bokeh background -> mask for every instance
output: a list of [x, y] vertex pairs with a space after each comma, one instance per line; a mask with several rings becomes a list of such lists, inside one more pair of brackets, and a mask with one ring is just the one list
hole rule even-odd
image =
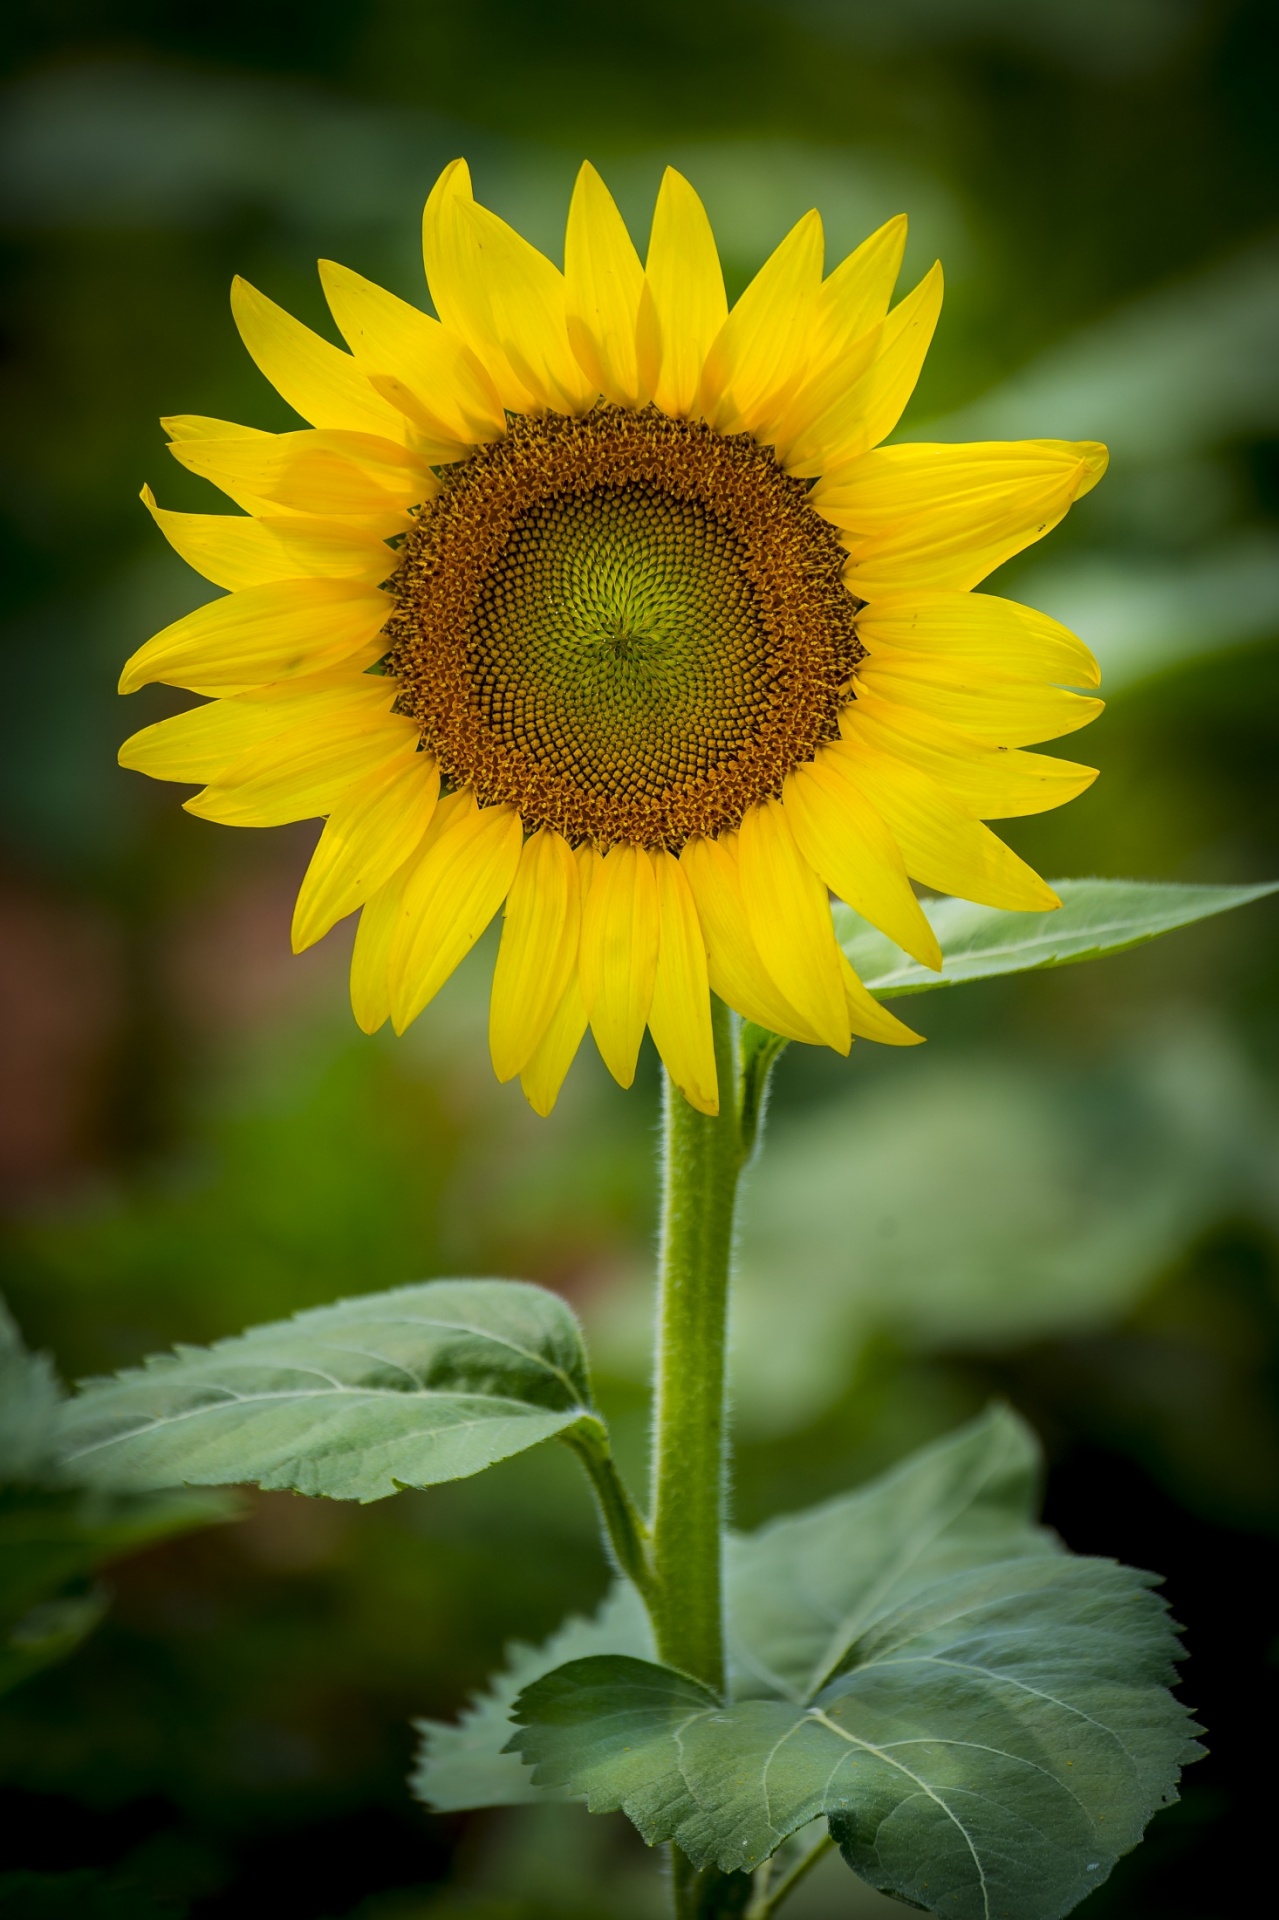
[[[1111, 474], [1059, 532], [992, 583], [1073, 623], [1101, 656], [1110, 708], [1071, 749], [1104, 774], [1065, 814], [1011, 825], [1014, 844], [1046, 872], [1230, 881], [1279, 875], [1274, 774], [1279, 639], [1279, 14], [1263, 0], [228, 0], [9, 0], [0, 159], [4, 259], [4, 671], [0, 877], [5, 1292], [26, 1333], [70, 1378], [356, 1291], [444, 1273], [522, 1275], [563, 1289], [587, 1318], [627, 1460], [641, 1471], [656, 1064], [623, 1096], [585, 1050], [549, 1123], [491, 1080], [483, 1046], [489, 951], [476, 955], [404, 1041], [359, 1036], [344, 998], [345, 934], [299, 961], [288, 955], [289, 904], [316, 829], [233, 833], [181, 813], [179, 794], [116, 769], [118, 739], [179, 702], [157, 688], [122, 706], [113, 687], [124, 654], [209, 591], [166, 550], [136, 498], [146, 480], [169, 506], [203, 507], [200, 484], [166, 458], [155, 417], [176, 410], [291, 424], [236, 342], [226, 298], [235, 271], [325, 330], [314, 259], [327, 254], [420, 299], [419, 204], [442, 162], [466, 152], [481, 196], [555, 254], [580, 157], [605, 171], [642, 247], [662, 164], [677, 163], [708, 202], [736, 292], [794, 218], [818, 204], [834, 258], [899, 209], [912, 216], [906, 285], [941, 254], [949, 290], [939, 334], [902, 437], [1094, 436], [1112, 444]], [[1192, 1652], [1186, 1693], [1210, 1727], [1211, 1754], [1087, 1914], [1208, 1920], [1257, 1910], [1274, 1815], [1255, 1745], [1275, 1719], [1274, 1539], [1279, 1516], [1279, 1306], [1274, 913], [1256, 908], [1108, 963], [912, 1001], [930, 1044], [912, 1053], [790, 1051], [780, 1066], [769, 1146], [749, 1193], [735, 1338], [736, 1516], [746, 1524], [846, 1486], [1003, 1393], [1037, 1425], [1049, 1456], [1048, 1514], [1073, 1546], [1162, 1569]], [[517, 1634], [535, 1638], [601, 1595], [607, 1576], [570, 1459], [546, 1451], [468, 1483], [362, 1510], [275, 1496], [247, 1499], [244, 1517], [113, 1566], [110, 1616], [74, 1657], [10, 1695], [0, 1718], [0, 1908], [21, 1917], [235, 1920], [641, 1920], [657, 1911], [653, 1865], [623, 1826], [565, 1808], [439, 1820], [407, 1797], [413, 1714], [450, 1715]], [[796, 1920], [895, 1912], [835, 1864], [795, 1902]]]

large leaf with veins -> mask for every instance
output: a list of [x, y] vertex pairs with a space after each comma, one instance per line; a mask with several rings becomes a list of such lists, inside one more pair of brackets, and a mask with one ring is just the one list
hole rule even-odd
[[184, 1347], [119, 1376], [88, 1382], [62, 1412], [62, 1441], [67, 1467], [82, 1479], [118, 1489], [253, 1481], [264, 1487], [364, 1501], [468, 1475], [572, 1428], [601, 1425], [592, 1410], [586, 1359], [577, 1320], [560, 1297], [529, 1284], [484, 1280], [440, 1280], [353, 1299], [260, 1327], [207, 1349]]
[[913, 1593], [956, 1569], [1056, 1549], [1055, 1537], [1035, 1523], [1040, 1471], [1038, 1444], [1026, 1424], [1005, 1408], [995, 1407], [960, 1431], [918, 1452], [896, 1469], [855, 1492], [769, 1524], [748, 1536], [729, 1539], [727, 1556], [729, 1651], [735, 1697], [775, 1694], [806, 1701], [817, 1692], [854, 1642]]
[[649, 1843], [673, 1841], [696, 1865], [750, 1872], [804, 1825], [825, 1814], [847, 1862], [875, 1887], [956, 1920], [1058, 1920], [1104, 1879], [1118, 1857], [1136, 1843], [1153, 1810], [1174, 1798], [1179, 1765], [1195, 1756], [1188, 1716], [1167, 1692], [1176, 1642], [1150, 1577], [1104, 1562], [1049, 1552], [943, 1576], [885, 1615], [848, 1650], [843, 1669], [810, 1701], [756, 1698], [725, 1705], [685, 1675], [646, 1662], [607, 1657], [575, 1661], [531, 1685], [518, 1700], [512, 1746], [534, 1765], [534, 1783], [580, 1795], [594, 1811], [625, 1810]]

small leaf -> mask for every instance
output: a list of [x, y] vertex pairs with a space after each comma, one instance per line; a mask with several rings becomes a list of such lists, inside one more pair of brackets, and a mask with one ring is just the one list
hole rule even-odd
[[88, 1382], [64, 1410], [63, 1439], [68, 1470], [99, 1485], [124, 1488], [251, 1482], [267, 1488], [365, 1501], [471, 1474], [594, 1417], [580, 1328], [566, 1303], [543, 1289], [516, 1282], [440, 1280], [349, 1300], [251, 1330], [208, 1349], [182, 1348], [113, 1378]]
[[802, 1700], [813, 1697], [859, 1636], [913, 1593], [956, 1569], [1055, 1549], [1055, 1538], [1034, 1523], [1040, 1474], [1039, 1447], [1030, 1429], [1011, 1411], [997, 1406], [957, 1432], [916, 1453], [896, 1469], [855, 1492], [768, 1524], [750, 1536], [730, 1538], [727, 1559], [730, 1664], [735, 1697], [776, 1694]]
[[1168, 884], [1117, 880], [1083, 879], [1052, 882], [1063, 903], [1060, 908], [1042, 913], [1008, 912], [949, 897], [922, 902], [943, 951], [944, 965], [939, 974], [908, 960], [894, 944], [842, 905], [834, 907], [836, 926], [845, 953], [868, 989], [882, 999], [1018, 972], [1061, 966], [1122, 951], [1165, 933], [1274, 894], [1279, 882], [1242, 886]]
[[455, 1726], [423, 1719], [416, 1724], [423, 1737], [411, 1783], [414, 1793], [437, 1813], [566, 1797], [561, 1792], [535, 1787], [529, 1768], [507, 1747], [512, 1733], [511, 1710], [521, 1691], [555, 1667], [587, 1656], [608, 1653], [650, 1658], [653, 1652], [651, 1628], [637, 1592], [628, 1582], [619, 1582], [593, 1619], [571, 1618], [540, 1648], [517, 1644], [509, 1649], [506, 1668], [491, 1678], [486, 1690], [471, 1701]]
[[953, 1574], [936, 1581], [850, 1648], [843, 1671], [810, 1703], [756, 1698], [725, 1706], [684, 1675], [637, 1660], [586, 1659], [549, 1674], [520, 1696], [514, 1744], [535, 1767], [534, 1781], [564, 1787], [597, 1811], [623, 1808], [650, 1843], [674, 1841], [697, 1866], [750, 1872], [804, 1825], [825, 1813], [848, 1863], [875, 1887], [955, 1920], [984, 1920], [1003, 1912], [1024, 1920], [1057, 1920], [1103, 1880], [1118, 1857], [1136, 1843], [1152, 1811], [1174, 1797], [1179, 1764], [1196, 1757], [1188, 1716], [1166, 1691], [1176, 1641], [1149, 1577], [1105, 1562], [1049, 1553]]

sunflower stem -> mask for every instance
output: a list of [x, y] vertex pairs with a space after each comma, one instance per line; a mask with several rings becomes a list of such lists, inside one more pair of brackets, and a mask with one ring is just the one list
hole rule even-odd
[[652, 1554], [654, 1585], [652, 1611], [660, 1658], [722, 1694], [724, 1683], [722, 1556], [727, 1456], [725, 1357], [728, 1291], [737, 1185], [742, 1163], [737, 1048], [732, 1015], [721, 1002], [711, 999], [720, 1112], [714, 1117], [696, 1111], [664, 1075], [661, 1235], [654, 1421]]

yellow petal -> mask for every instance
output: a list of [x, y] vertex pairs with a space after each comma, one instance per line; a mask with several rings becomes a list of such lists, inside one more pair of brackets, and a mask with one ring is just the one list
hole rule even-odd
[[234, 319], [248, 352], [268, 380], [295, 410], [314, 427], [340, 429], [404, 440], [404, 417], [375, 393], [352, 356], [324, 340], [237, 275], [232, 284], [231, 302]]
[[843, 726], [844, 738], [854, 742], [861, 739], [916, 766], [938, 782], [966, 810], [982, 820], [1036, 814], [1064, 804], [1082, 792], [1097, 778], [1095, 769], [1047, 756], [988, 745], [966, 737], [918, 710], [905, 711], [863, 686]]
[[574, 968], [564, 993], [540, 1043], [521, 1072], [521, 1086], [529, 1103], [541, 1117], [547, 1117], [553, 1109], [564, 1079], [585, 1034], [588, 1022], [577, 973]]
[[447, 331], [461, 341], [480, 363], [495, 388], [503, 407], [515, 412], [527, 411], [533, 398], [512, 369], [500, 347], [486, 288], [475, 268], [472, 234], [464, 222], [463, 210], [473, 199], [469, 170], [464, 159], [451, 162], [440, 174], [427, 200], [423, 216], [423, 255], [427, 280], [435, 309]]
[[428, 200], [424, 216], [424, 252], [431, 293], [442, 321], [472, 348], [489, 373], [504, 405], [517, 412], [542, 407], [575, 414], [591, 404], [595, 391], [572, 353], [567, 333], [563, 276], [553, 264], [495, 215], [474, 203], [465, 166], [455, 162], [441, 177]]
[[1109, 455], [1101, 443], [1049, 440], [962, 443], [912, 443], [868, 451], [852, 468], [837, 476], [819, 478], [808, 496], [827, 518], [854, 537], [850, 550], [855, 556], [860, 545], [923, 522], [929, 517], [954, 507], [971, 513], [975, 525], [989, 515], [992, 503], [1038, 495], [1044, 488], [1070, 482], [1077, 497], [1091, 490], [1105, 471]]
[[390, 596], [356, 582], [314, 579], [248, 588], [211, 602], [170, 625], [139, 649], [125, 665], [118, 688], [124, 694], [156, 680], [206, 694], [232, 694], [263, 683], [317, 672], [362, 651], [379, 635], [394, 606]]
[[387, 377], [399, 383], [416, 404], [411, 417], [431, 435], [465, 444], [487, 442], [505, 432], [505, 415], [495, 387], [474, 353], [438, 321], [350, 269], [322, 259], [318, 267], [330, 309], [358, 364], [371, 381]]
[[825, 749], [831, 756], [846, 755], [858, 785], [863, 786], [899, 843], [908, 873], [927, 887], [997, 908], [1041, 911], [1061, 904], [1051, 889], [986, 827], [961, 808], [927, 775], [858, 741]]
[[707, 354], [700, 390], [700, 407], [711, 424], [723, 433], [750, 431], [777, 416], [804, 376], [811, 347], [812, 321], [821, 282], [823, 238], [820, 216], [812, 210], [800, 220], [765, 263], [735, 305]]
[[900, 268], [907, 235], [907, 217], [899, 214], [884, 224], [841, 263], [823, 282], [814, 314], [814, 333], [810, 379], [847, 353], [849, 348], [885, 320]]
[[916, 288], [893, 309], [881, 326], [875, 357], [841, 396], [789, 449], [786, 460], [788, 470], [804, 478], [847, 466], [894, 430], [917, 382], [940, 313], [943, 285], [940, 263], [935, 265]]
[[652, 365], [641, 370], [639, 347], [640, 308], [645, 285], [644, 272], [628, 232], [610, 193], [591, 162], [582, 162], [572, 198], [566, 233], [564, 273], [567, 329], [572, 348], [590, 383], [609, 400], [628, 407], [643, 405], [651, 395]]
[[184, 467], [210, 480], [239, 504], [254, 507], [261, 501], [276, 502], [297, 512], [329, 516], [356, 516], [375, 524], [378, 534], [400, 532], [407, 524], [407, 510], [438, 493], [438, 481], [421, 458], [387, 439], [356, 433], [315, 430], [257, 438], [194, 439], [175, 442], [169, 450]]
[[845, 1054], [849, 1046], [849, 1021], [827, 891], [800, 852], [780, 801], [769, 800], [748, 810], [738, 833], [742, 895], [750, 928], [764, 966], [783, 992], [828, 1045]]
[[497, 1078], [504, 1083], [520, 1073], [538, 1048], [563, 996], [576, 965], [580, 924], [581, 886], [577, 862], [567, 841], [552, 829], [542, 828], [525, 843], [505, 907], [501, 942], [494, 973], [489, 1024], [490, 1051]]
[[848, 1012], [852, 1033], [856, 1036], [889, 1045], [910, 1046], [921, 1044], [925, 1038], [908, 1027], [870, 994], [863, 985], [842, 951], [840, 958]]
[[264, 430], [213, 417], [186, 414], [160, 417], [160, 425], [173, 441], [208, 439], [244, 438], [262, 440], [273, 440], [276, 436]]
[[579, 969], [583, 999], [600, 1054], [619, 1085], [629, 1087], [633, 1080], [638, 1052], [651, 1006], [658, 945], [657, 887], [652, 858], [645, 848], [619, 843], [596, 865], [583, 909]]
[[958, 446], [913, 444], [869, 451], [837, 480], [817, 483], [812, 501], [825, 518], [844, 529], [844, 543], [851, 557], [844, 578], [852, 591], [868, 602], [883, 593], [913, 589], [964, 590], [1057, 525], [1075, 499], [1095, 485], [1107, 462], [1106, 450], [1095, 443], [1037, 441]]
[[657, 963], [648, 1022], [655, 1045], [671, 1078], [689, 1103], [704, 1114], [716, 1115], [720, 1108], [711, 1020], [705, 943], [690, 886], [678, 860], [663, 849], [653, 855], [657, 888], [659, 931]]
[[894, 649], [891, 654], [871, 654], [856, 667], [857, 684], [893, 703], [899, 710], [923, 713], [964, 734], [991, 745], [1021, 747], [1063, 735], [1089, 724], [1104, 709], [1102, 700], [1063, 689], [990, 673], [979, 678], [962, 664], [940, 661], [935, 654], [913, 656], [904, 649]]
[[669, 166], [664, 174], [656, 203], [646, 263], [646, 278], [653, 298], [660, 349], [660, 365], [653, 398], [661, 412], [681, 418], [694, 412], [706, 356], [728, 315], [722, 271], [710, 223], [699, 197], [686, 179]]
[[219, 781], [238, 759], [256, 747], [329, 714], [358, 708], [371, 714], [390, 711], [396, 684], [381, 677], [363, 675], [344, 667], [240, 696], [215, 700], [153, 724], [130, 737], [119, 750], [119, 764], [153, 778], [202, 784]]
[[847, 757], [830, 756], [823, 748], [811, 764], [800, 766], [786, 779], [782, 803], [802, 855], [830, 890], [924, 965], [937, 969], [943, 964], [939, 944], [909, 884], [901, 853], [889, 830], [847, 770]]
[[417, 752], [418, 734], [414, 723], [396, 714], [370, 714], [354, 705], [342, 711], [326, 713], [250, 750], [200, 793], [183, 803], [186, 810], [204, 819], [245, 827], [270, 827], [321, 816], [342, 805], [354, 786], [392, 762], [408, 764]]
[[907, 230], [906, 216], [897, 216], [865, 241], [822, 284], [814, 316], [812, 353], [802, 386], [785, 408], [770, 437], [778, 458], [786, 462], [797, 443], [842, 398], [869, 367], [881, 345], [882, 328], [901, 261]]
[[150, 487], [143, 487], [141, 497], [166, 539], [186, 562], [213, 583], [231, 590], [308, 576], [352, 578], [377, 586], [395, 570], [396, 558], [383, 543], [353, 532], [340, 521], [303, 526], [283, 520], [269, 522], [247, 516], [183, 513], [159, 509]]
[[353, 1012], [359, 1026], [368, 1034], [378, 1031], [390, 1016], [389, 968], [392, 942], [401, 919], [404, 895], [415, 866], [411, 857], [372, 896], [362, 910], [358, 924], [351, 962], [350, 989]]
[[439, 787], [439, 765], [428, 754], [416, 753], [407, 758], [397, 757], [352, 786], [331, 811], [301, 885], [291, 926], [293, 951], [300, 952], [324, 936], [336, 923], [367, 902], [410, 857], [423, 838], [435, 808]]
[[726, 834], [714, 840], [693, 835], [680, 854], [680, 864], [692, 890], [707, 950], [708, 976], [711, 989], [742, 1016], [786, 1038], [820, 1045], [820, 1035], [787, 1000], [763, 965], [748, 922], [739, 873], [736, 835]]
[[497, 342], [513, 371], [538, 405], [572, 413], [583, 411], [593, 400], [598, 389], [578, 364], [568, 338], [564, 279], [558, 268], [497, 215], [473, 202], [460, 203], [463, 232], [469, 239], [471, 272], [479, 278], [487, 298]]
[[883, 325], [873, 328], [830, 363], [815, 377], [806, 378], [799, 390], [787, 401], [766, 436], [779, 462], [789, 470], [804, 459], [810, 464], [814, 429], [870, 370], [881, 348]]
[[509, 806], [478, 807], [470, 790], [462, 790], [439, 803], [405, 890], [390, 962], [392, 1016], [397, 1032], [403, 1032], [431, 1000], [486, 929], [510, 887], [519, 859], [523, 837], [519, 815]]
[[925, 592], [880, 596], [857, 616], [858, 633], [873, 655], [885, 656], [892, 648], [962, 666], [976, 682], [992, 671], [1000, 676], [1047, 681], [1070, 687], [1097, 687], [1101, 672], [1092, 654], [1073, 633], [1043, 613], [999, 597], [979, 593]]

